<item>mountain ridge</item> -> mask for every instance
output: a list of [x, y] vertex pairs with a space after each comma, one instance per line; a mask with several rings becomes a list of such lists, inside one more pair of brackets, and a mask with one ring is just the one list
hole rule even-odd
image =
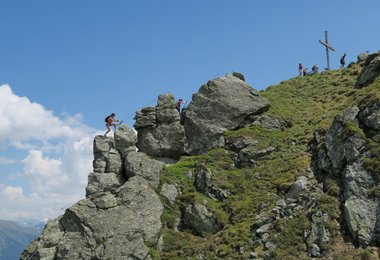
[[[286, 80], [263, 91], [250, 90], [253, 105], [246, 101], [247, 86], [242, 75], [237, 73], [212, 80], [203, 85], [183, 115], [178, 114], [173, 94], [160, 95], [157, 106], [144, 108], [136, 113], [137, 136], [130, 127], [122, 126], [116, 131], [114, 139], [98, 136], [94, 138], [94, 172], [90, 174], [85, 199], [66, 210], [65, 214], [48, 223], [42, 235], [23, 252], [21, 259], [166, 259], [257, 259], [308, 259], [312, 257], [342, 259], [377, 259], [379, 252], [380, 217], [376, 210], [380, 200], [378, 171], [380, 156], [380, 52], [369, 55], [360, 55], [357, 63], [352, 63], [346, 68]], [[365, 209], [365, 216], [360, 213]]]

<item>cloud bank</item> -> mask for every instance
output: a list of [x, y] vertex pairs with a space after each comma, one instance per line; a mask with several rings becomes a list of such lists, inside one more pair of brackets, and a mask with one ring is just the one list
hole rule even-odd
[[[100, 132], [83, 124], [81, 115], [67, 116], [58, 117], [51, 111], [47, 110], [40, 104], [31, 102], [27, 97], [22, 97], [15, 95], [9, 85], [0, 85], [0, 135], [1, 153], [11, 149], [27, 155], [20, 161], [15, 160], [6, 155], [0, 157], [0, 194], [3, 198], [0, 203], [0, 217], [4, 219], [27, 218], [43, 219], [55, 217], [62, 213], [65, 208], [84, 197], [88, 174], [92, 171], [92, 143], [94, 136]], [[22, 172], [11, 169], [10, 165], [20, 167]], [[11, 175], [12, 182], [3, 176]]]

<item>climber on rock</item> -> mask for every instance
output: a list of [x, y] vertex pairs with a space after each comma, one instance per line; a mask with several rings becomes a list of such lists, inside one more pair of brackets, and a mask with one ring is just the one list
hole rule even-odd
[[179, 99], [177, 103], [177, 108], [178, 112], [181, 112], [181, 108], [182, 104], [186, 104], [186, 101], [185, 101], [181, 99]]
[[[105, 118], [105, 121], [107, 130], [105, 134], [104, 135], [104, 136], [108, 136], [107, 135], [111, 130], [110, 126], [113, 126], [115, 131], [116, 131], [116, 126], [121, 124], [122, 122], [115, 118], [116, 114], [115, 113], [111, 113], [110, 115]], [[121, 122], [118, 124], [116, 124], [116, 122]]]

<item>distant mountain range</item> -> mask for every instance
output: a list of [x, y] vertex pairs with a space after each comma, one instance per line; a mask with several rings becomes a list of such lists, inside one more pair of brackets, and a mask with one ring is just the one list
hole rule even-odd
[[14, 222], [22, 227], [26, 227], [40, 229], [42, 231], [46, 224], [46, 222], [40, 220], [24, 218], [19, 218], [11, 221]]
[[40, 221], [29, 220], [25, 219], [21, 219], [14, 222], [5, 220], [0, 220], [0, 260], [8, 260], [19, 259], [21, 253], [26, 246], [32, 241], [38, 237], [44, 227], [44, 223]]

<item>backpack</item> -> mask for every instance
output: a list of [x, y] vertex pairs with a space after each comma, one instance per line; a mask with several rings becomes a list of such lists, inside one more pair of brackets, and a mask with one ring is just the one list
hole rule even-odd
[[111, 117], [110, 115], [106, 117], [105, 120], [106, 123], [110, 123], [109, 120]]

